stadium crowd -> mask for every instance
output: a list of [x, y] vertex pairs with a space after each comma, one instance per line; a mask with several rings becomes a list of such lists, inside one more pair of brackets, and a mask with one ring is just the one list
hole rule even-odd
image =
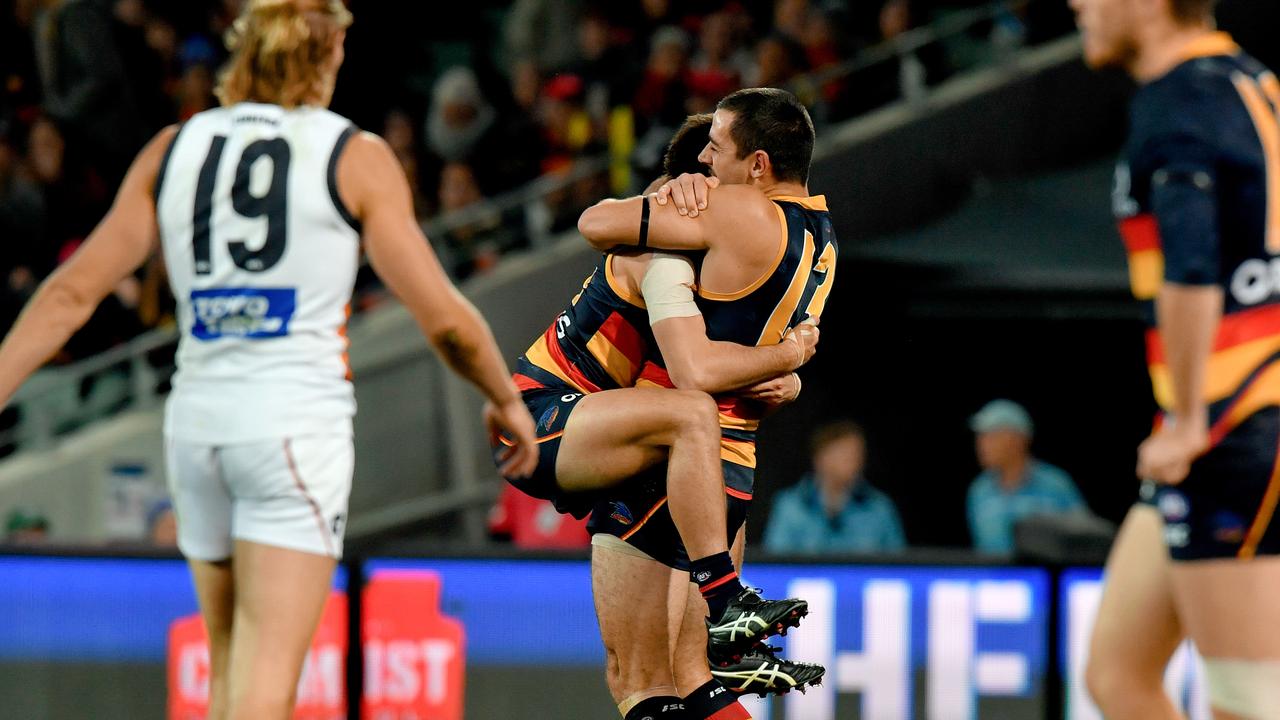
[[[492, 268], [502, 254], [572, 226], [580, 210], [606, 194], [630, 192], [654, 174], [666, 140], [687, 114], [707, 110], [725, 93], [750, 85], [787, 86], [801, 94], [820, 123], [854, 116], [943, 79], [974, 50], [933, 45], [846, 77], [839, 68], [865, 50], [973, 2], [962, 0], [882, 0], [876, 3], [806, 0], [731, 0], [596, 2], [565, 0], [487, 2], [484, 29], [453, 57], [430, 60], [413, 88], [371, 101], [357, 89], [365, 79], [359, 66], [340, 78], [336, 109], [359, 104], [366, 128], [385, 135], [411, 179], [418, 216], [425, 222], [467, 208], [468, 218], [431, 235], [450, 272], [460, 279]], [[0, 4], [0, 274], [0, 327], [7, 327], [43, 277], [71, 254], [107, 208], [133, 154], [160, 128], [216, 105], [213, 84], [226, 52], [221, 39], [238, 11], [238, 0], [162, 3], [143, 0], [7, 0]], [[82, 358], [166, 320], [168, 310], [159, 263], [122, 286], [63, 358]], [[980, 45], [1020, 43], [1062, 31], [1061, 15], [1035, 9], [1061, 3], [1032, 3], [1021, 15], [1010, 13], [983, 27]], [[605, 156], [615, 159], [605, 172], [591, 173], [532, 203], [492, 203], [491, 199], [520, 188], [539, 176], [568, 174], [583, 160]], [[385, 8], [351, 33], [378, 33], [388, 21]], [[357, 19], [374, 6], [352, 0]], [[376, 290], [362, 294], [364, 306], [381, 298]], [[433, 43], [433, 29], [424, 28], [421, 43]]]

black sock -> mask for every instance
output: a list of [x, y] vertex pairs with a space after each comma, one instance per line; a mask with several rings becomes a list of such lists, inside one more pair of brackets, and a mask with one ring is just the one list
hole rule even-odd
[[636, 705], [625, 715], [624, 720], [686, 720], [685, 707], [680, 698], [673, 696], [658, 696], [645, 699]]
[[714, 678], [692, 692], [683, 699], [689, 720], [750, 720], [750, 715], [738, 701], [738, 696], [726, 688]]
[[708, 605], [710, 618], [717, 621], [723, 614], [729, 602], [743, 590], [729, 553], [725, 551], [717, 554], [694, 560], [691, 564], [691, 579], [698, 584], [700, 592]]

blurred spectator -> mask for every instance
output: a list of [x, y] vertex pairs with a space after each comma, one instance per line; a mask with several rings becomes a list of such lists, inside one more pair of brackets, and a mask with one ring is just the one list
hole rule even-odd
[[512, 62], [532, 60], [539, 69], [552, 72], [564, 69], [573, 64], [579, 57], [574, 34], [565, 30], [576, 26], [582, 4], [581, 0], [516, 0], [507, 16], [504, 29], [508, 59]]
[[508, 190], [535, 177], [540, 153], [537, 139], [529, 134], [532, 130], [521, 117], [501, 118], [491, 102], [482, 93], [476, 75], [469, 67], [452, 67], [441, 75], [433, 89], [431, 105], [426, 123], [426, 145], [428, 150], [444, 162], [470, 162], [485, 193], [493, 194]]
[[147, 536], [150, 544], [160, 547], [177, 547], [177, 531], [176, 516], [171, 501], [166, 498], [155, 502], [148, 511], [146, 518]]
[[135, 94], [127, 76], [123, 58], [119, 48], [109, 0], [43, 0], [35, 21], [35, 51], [42, 82], [44, 108], [68, 138], [74, 154], [94, 164], [111, 188], [117, 187], [133, 157], [147, 139]]
[[899, 516], [892, 500], [882, 492], [869, 485], [863, 476], [866, 453], [865, 435], [860, 426], [851, 422], [838, 422], [822, 428], [815, 434], [812, 444], [813, 471], [793, 487], [779, 492], [774, 499], [764, 537], [766, 550], [776, 553], [896, 552], [905, 548], [906, 544]]
[[46, 517], [36, 512], [28, 512], [20, 508], [15, 508], [9, 514], [6, 520], [6, 542], [13, 544], [42, 544], [48, 539], [49, 531], [49, 523]]
[[755, 65], [748, 78], [748, 85], [755, 87], [783, 87], [805, 69], [804, 50], [797, 42], [785, 35], [775, 32], [762, 39], [756, 46]]
[[30, 296], [38, 279], [31, 267], [39, 265], [38, 250], [45, 225], [43, 198], [37, 185], [20, 171], [20, 159], [10, 139], [6, 123], [0, 119], [0, 269], [4, 270], [0, 278], [0, 328], [7, 328]]
[[603, 16], [595, 12], [586, 14], [578, 28], [580, 59], [569, 71], [583, 80], [584, 108], [596, 122], [603, 121], [609, 109], [616, 105], [625, 103], [629, 96], [628, 88], [635, 82], [629, 69], [630, 63], [623, 50], [611, 41], [611, 27]]
[[658, 29], [651, 40], [649, 57], [633, 102], [636, 115], [650, 119], [656, 124], [673, 129], [679, 125], [687, 114], [685, 107], [687, 62], [688, 58], [688, 37], [684, 31], [674, 25]]
[[495, 126], [497, 112], [481, 93], [479, 84], [474, 73], [470, 68], [458, 66], [449, 69], [440, 76], [433, 89], [431, 106], [426, 128], [427, 147], [444, 161], [458, 161], [470, 156], [480, 143], [481, 138]]
[[445, 233], [442, 239], [447, 246], [444, 254], [451, 263], [455, 277], [462, 278], [490, 270], [497, 264], [500, 254], [515, 246], [517, 238], [503, 222], [502, 216], [498, 211], [486, 208], [472, 168], [464, 162], [447, 163], [442, 170], [439, 189], [439, 203], [442, 214], [470, 209], [479, 211], [469, 223], [452, 229]]
[[586, 519], [579, 520], [567, 514], [560, 514], [551, 502], [530, 497], [504, 482], [502, 493], [490, 512], [489, 523], [490, 536], [497, 540], [511, 542], [517, 547], [523, 549], [561, 549], [584, 548], [590, 544], [590, 537], [586, 530]]
[[217, 101], [213, 92], [215, 85], [214, 74], [209, 66], [202, 64], [194, 64], [187, 67], [181, 77], [178, 99], [179, 104], [178, 119], [184, 121], [199, 113], [217, 106]]
[[150, 135], [174, 119], [173, 103], [168, 93], [169, 76], [173, 73], [173, 47], [176, 43], [175, 32], [168, 23], [150, 17], [143, 0], [115, 0], [114, 11], [117, 42], [125, 76], [136, 95], [137, 105], [145, 134]]
[[699, 35], [699, 49], [689, 64], [688, 87], [691, 96], [688, 109], [692, 113], [710, 111], [720, 99], [741, 87], [743, 78], [751, 66], [750, 56], [740, 47], [736, 34], [734, 17], [728, 12], [718, 12], [705, 17]]
[[983, 469], [968, 489], [967, 508], [968, 522], [976, 551], [1009, 554], [1013, 551], [1013, 525], [1027, 515], [1081, 511], [1086, 509], [1080, 494], [1069, 475], [1061, 469], [1033, 458], [1030, 448], [1033, 432], [1032, 420], [1023, 407], [1009, 400], [993, 400], [972, 417], [970, 427], [976, 434], [976, 448], [978, 460]]
[[404, 170], [412, 195], [415, 215], [421, 222], [429, 215], [431, 209], [422, 185], [422, 170], [417, 150], [418, 145], [412, 120], [405, 111], [393, 108], [387, 115], [384, 121], [382, 136], [386, 141]]
[[815, 12], [808, 0], [777, 0], [774, 7], [773, 22], [773, 30], [799, 44], [804, 42], [810, 29], [809, 25], [811, 17]]

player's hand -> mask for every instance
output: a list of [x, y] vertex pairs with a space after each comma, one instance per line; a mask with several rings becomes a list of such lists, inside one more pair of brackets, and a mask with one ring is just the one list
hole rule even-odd
[[759, 401], [771, 406], [776, 407], [790, 403], [796, 400], [800, 393], [802, 385], [799, 376], [794, 373], [790, 373], [756, 384], [742, 391], [741, 395], [745, 398]]
[[795, 349], [797, 359], [790, 369], [795, 370], [807, 363], [816, 352], [820, 334], [817, 319], [810, 318], [788, 331], [784, 336], [782, 342], [791, 344]]
[[697, 216], [701, 210], [705, 210], [708, 204], [709, 190], [720, 185], [718, 178], [686, 173], [663, 184], [656, 193], [656, 200], [659, 206], [665, 206], [669, 202], [674, 203], [678, 212], [691, 218]]
[[1209, 448], [1209, 434], [1205, 423], [1175, 422], [1163, 426], [1143, 442], [1139, 448], [1137, 472], [1139, 478], [1150, 479], [1163, 484], [1174, 485], [1181, 483], [1188, 475], [1191, 463]]
[[504, 477], [515, 478], [528, 478], [537, 466], [538, 452], [534, 422], [522, 400], [518, 396], [514, 399], [498, 406], [491, 402], [486, 403], [483, 412], [484, 421], [489, 435], [491, 446], [502, 446], [498, 436], [503, 435], [514, 444], [504, 448], [498, 456], [499, 470]]

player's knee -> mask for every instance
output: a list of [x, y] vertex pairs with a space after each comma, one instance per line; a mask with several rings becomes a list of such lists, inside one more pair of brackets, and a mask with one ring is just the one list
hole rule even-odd
[[676, 391], [679, 395], [678, 402], [673, 404], [673, 409], [680, 425], [682, 432], [718, 435], [719, 421], [719, 412], [717, 404], [711, 396], [699, 391]]
[[1086, 687], [1090, 695], [1106, 717], [1126, 717], [1131, 708], [1141, 705], [1150, 692], [1162, 692], [1162, 675], [1158, 670], [1149, 678], [1144, 678], [1144, 669], [1135, 667], [1092, 653], [1086, 665], [1084, 677]]
[[624, 690], [621, 678], [621, 665], [617, 652], [611, 647], [606, 644], [606, 682], [608, 687], [616, 700], [620, 699], [621, 694]]

